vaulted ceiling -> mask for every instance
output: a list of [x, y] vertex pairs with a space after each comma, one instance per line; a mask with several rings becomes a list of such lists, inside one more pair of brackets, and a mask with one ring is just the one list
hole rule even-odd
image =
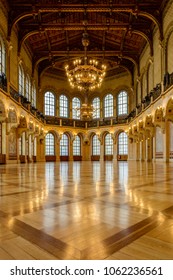
[[162, 27], [162, 11], [168, 0], [105, 0], [97, 1], [85, 0], [81, 1], [59, 0], [8, 0], [9, 10], [8, 37], [10, 37], [13, 26], [18, 26], [19, 42], [18, 48], [19, 54], [23, 44], [27, 44], [33, 56], [33, 69], [37, 66], [40, 74], [45, 70], [56, 73], [62, 76], [64, 75], [64, 66], [65, 62], [84, 55], [84, 51], [82, 43], [82, 35], [86, 30], [89, 35], [90, 43], [87, 50], [88, 57], [94, 57], [103, 61], [107, 64], [108, 75], [114, 75], [126, 71], [131, 72], [133, 77], [134, 67], [139, 68], [139, 59], [142, 51], [147, 43], [149, 45], [151, 57], [153, 54], [153, 29], [157, 25], [160, 35], [160, 40], [163, 40]]

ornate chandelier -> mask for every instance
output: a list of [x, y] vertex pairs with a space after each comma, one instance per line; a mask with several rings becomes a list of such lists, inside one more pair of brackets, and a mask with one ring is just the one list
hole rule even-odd
[[76, 108], [77, 113], [78, 117], [79, 115], [81, 120], [86, 120], [84, 121], [90, 120], [94, 117], [96, 110], [93, 105], [91, 105], [87, 103], [83, 103], [81, 107], [80, 108]]
[[84, 47], [84, 56], [85, 57], [76, 59], [73, 63], [73, 65], [66, 65], [65, 68], [66, 74], [68, 78], [68, 80], [72, 88], [73, 87], [80, 89], [78, 90], [84, 91], [85, 99], [85, 101], [80, 108], [76, 108], [78, 114], [82, 120], [86, 120], [86, 121], [90, 120], [94, 117], [96, 110], [93, 105], [88, 104], [88, 92], [97, 88], [101, 86], [104, 76], [105, 78], [106, 71], [106, 67], [104, 64], [100, 64], [96, 59], [91, 59], [93, 58], [88, 59], [87, 54], [87, 48], [90, 42], [88, 37], [88, 33], [85, 31], [83, 34], [82, 40], [82, 44]]
[[90, 42], [89, 43], [88, 33], [84, 32], [83, 34], [82, 43], [84, 47], [85, 54], [83, 58], [79, 58], [74, 61], [73, 63], [73, 67], [69, 65], [66, 65], [65, 68], [66, 73], [69, 82], [72, 87], [76, 87], [80, 90], [82, 91], [82, 90], [86, 91], [93, 90], [97, 87], [100, 87], [102, 83], [104, 77], [106, 73], [106, 66], [103, 64], [99, 64], [99, 62], [95, 59], [88, 59], [87, 54], [87, 48]]

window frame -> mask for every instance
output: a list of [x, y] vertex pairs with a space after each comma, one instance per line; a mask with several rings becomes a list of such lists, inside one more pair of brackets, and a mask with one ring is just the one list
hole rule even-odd
[[[78, 116], [78, 111], [74, 108], [81, 108], [81, 100], [77, 97], [73, 97], [72, 100], [72, 118], [75, 119], [80, 119], [80, 113]], [[76, 105], [75, 103], [76, 101]]]
[[73, 156], [81, 156], [81, 137], [78, 135], [76, 135], [75, 140], [73, 142]]
[[5, 75], [6, 73], [6, 54], [5, 45], [1, 35], [0, 36], [0, 74], [4, 73]]
[[50, 132], [46, 134], [45, 141], [45, 156], [54, 156], [55, 154], [55, 137], [53, 133]]
[[54, 93], [50, 91], [46, 91], [44, 95], [44, 112], [46, 116], [55, 116], [55, 97]]
[[92, 141], [92, 156], [98, 156], [99, 155], [100, 157], [100, 153], [101, 147], [100, 146], [100, 142], [96, 134], [94, 136], [93, 134]]
[[100, 117], [100, 103], [101, 105], [100, 98], [99, 97], [95, 97], [92, 101], [92, 104], [95, 110], [95, 116], [94, 114], [93, 119], [99, 119]]
[[35, 109], [36, 107], [36, 90], [35, 81], [32, 85], [32, 89], [31, 93], [32, 91], [31, 98], [31, 104]]
[[104, 97], [104, 116], [105, 118], [109, 118], [113, 117], [114, 113], [114, 98], [112, 94], [110, 93], [108, 94]]
[[126, 133], [124, 132], [120, 132], [118, 136], [118, 155], [128, 155], [128, 137]]
[[67, 96], [63, 94], [62, 93], [59, 97], [59, 117], [64, 118], [68, 118], [69, 116], [69, 101]]
[[[60, 141], [60, 156], [69, 156], [69, 138], [67, 134], [65, 133], [64, 133], [61, 138]], [[64, 150], [63, 152], [63, 148], [64, 146]]]
[[105, 135], [104, 142], [104, 154], [107, 155], [113, 155], [113, 140], [110, 133], [108, 133]]
[[25, 96], [29, 102], [30, 100], [31, 102], [31, 83], [29, 75], [27, 75], [26, 77], [26, 81], [25, 85], [26, 83], [25, 90]]
[[23, 96], [25, 96], [25, 90], [24, 85], [25, 77], [24, 70], [22, 66], [23, 65], [19, 65], [19, 75], [18, 79], [19, 77], [18, 81], [19, 89], [19, 94]]
[[120, 116], [127, 115], [128, 113], [128, 94], [125, 90], [121, 90], [123, 91], [120, 91], [117, 97], [117, 112], [118, 116]]

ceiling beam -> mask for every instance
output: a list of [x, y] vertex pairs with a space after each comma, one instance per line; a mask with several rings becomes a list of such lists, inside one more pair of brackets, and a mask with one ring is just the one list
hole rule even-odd
[[[33, 15], [37, 15], [39, 13], [43, 13], [47, 12], [54, 13], [115, 13], [120, 12], [131, 13], [139, 17], [141, 16], [145, 18], [150, 19], [153, 23], [157, 25], [159, 29], [161, 38], [163, 37], [161, 25], [158, 19], [153, 15], [149, 12], [140, 10], [140, 5], [138, 5], [138, 10], [136, 10], [136, 5], [132, 4], [112, 4], [111, 9], [109, 5], [105, 5], [99, 4], [100, 5], [92, 4], [87, 4], [86, 8], [83, 5], [79, 4], [72, 4], [74, 5], [69, 4], [65, 4], [64, 3], [62, 7], [60, 4], [58, 8], [57, 5], [53, 7], [52, 3], [50, 6], [48, 5], [45, 7], [38, 5], [37, 5], [29, 11], [25, 12], [23, 11], [18, 15], [11, 19], [11, 22], [9, 22], [8, 34], [9, 38], [11, 35], [11, 31], [14, 25], [18, 23], [21, 20], [30, 16], [33, 17]], [[150, 6], [147, 6], [151, 8], [151, 3]]]
[[[59, 31], [66, 31], [75, 30], [82, 31], [84, 30], [84, 26], [81, 24], [68, 24], [70, 25], [55, 24], [51, 25], [53, 24], [46, 25], [42, 24], [38, 29], [29, 31], [27, 29], [27, 33], [22, 36], [20, 36], [19, 43], [19, 47], [18, 52], [20, 53], [22, 45], [25, 41], [27, 39], [31, 36], [35, 34], [39, 34], [44, 33], [44, 31], [52, 30]], [[124, 36], [129, 29], [129, 24], [127, 23], [123, 24], [125, 25], [114, 24], [110, 24], [109, 26], [102, 24], [93, 25], [89, 25], [87, 26], [87, 30], [99, 30], [104, 31], [123, 30], [125, 31]], [[143, 31], [139, 30], [140, 31], [131, 29], [133, 32], [143, 37], [149, 44], [151, 49], [151, 46], [152, 44], [150, 39]], [[104, 36], [103, 39], [104, 41]]]

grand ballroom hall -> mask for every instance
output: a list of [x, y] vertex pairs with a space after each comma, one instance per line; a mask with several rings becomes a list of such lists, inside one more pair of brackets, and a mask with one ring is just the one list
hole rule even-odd
[[173, 260], [173, 33], [173, 0], [73, 0], [0, 0], [0, 260]]

